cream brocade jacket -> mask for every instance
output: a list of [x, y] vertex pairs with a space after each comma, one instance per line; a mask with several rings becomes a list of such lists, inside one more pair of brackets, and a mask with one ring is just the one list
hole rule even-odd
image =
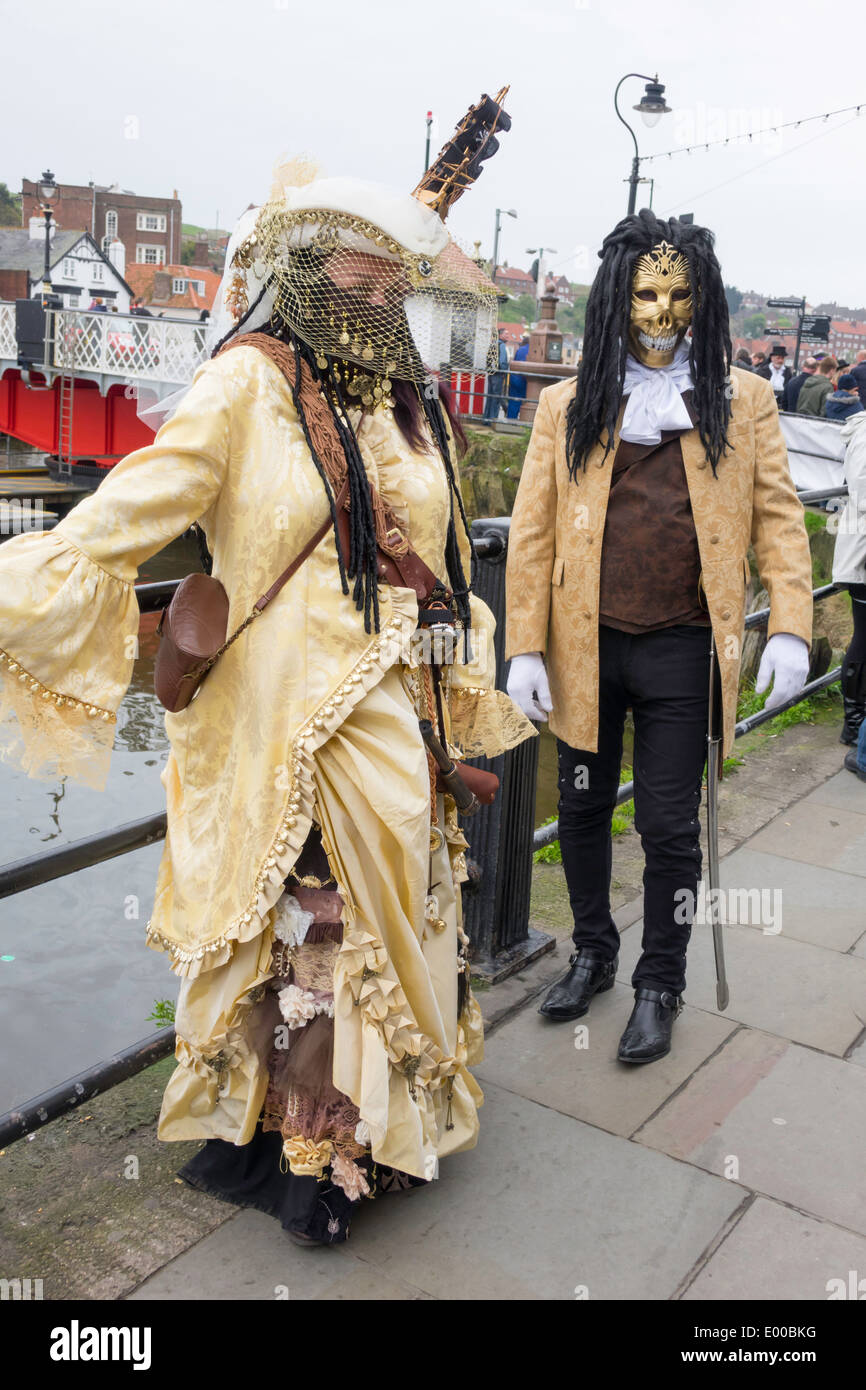
[[[131, 454], [51, 532], [22, 534], [0, 546], [0, 753], [42, 780], [66, 775], [100, 789], [107, 775], [117, 709], [131, 680], [140, 613], [133, 587], [139, 566], [198, 519], [205, 529], [214, 569], [230, 596], [229, 631], [233, 630], [327, 516], [326, 494], [302, 433], [287, 384], [276, 366], [254, 347], [240, 347], [200, 366], [181, 406], [150, 445]], [[314, 754], [395, 663], [408, 661], [418, 610], [412, 590], [380, 586], [380, 634], [367, 634], [353, 599], [340, 591], [334, 534], [331, 530], [274, 601], [224, 654], [186, 710], [164, 715], [171, 751], [162, 773], [169, 824], [146, 941], [170, 955], [172, 969], [188, 981], [228, 963], [240, 945], [270, 934], [274, 905], [312, 825]], [[407, 526], [412, 544], [430, 568], [442, 575], [449, 503], [447, 482], [439, 455], [411, 453], [396, 426], [380, 413], [354, 417], [367, 472]], [[494, 691], [493, 616], [473, 596], [474, 660], [450, 670], [451, 743], [469, 756], [500, 753], [535, 732], [504, 693]], [[345, 942], [345, 959], [380, 1025], [389, 1008], [363, 974], [376, 962], [376, 942]], [[466, 878], [462, 839], [454, 817], [449, 838], [456, 879]], [[186, 1062], [212, 1081], [200, 1052]], [[462, 539], [464, 567], [469, 574], [468, 544]]]

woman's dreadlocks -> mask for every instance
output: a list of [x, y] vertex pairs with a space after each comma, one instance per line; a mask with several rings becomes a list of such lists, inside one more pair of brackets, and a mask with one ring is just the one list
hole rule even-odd
[[728, 444], [726, 433], [731, 411], [729, 386], [731, 353], [728, 309], [720, 267], [714, 252], [714, 234], [706, 228], [685, 223], [677, 219], [663, 220], [646, 208], [621, 220], [605, 239], [600, 253], [601, 265], [587, 300], [583, 353], [575, 392], [567, 411], [567, 452], [569, 473], [574, 482], [596, 444], [605, 442], [605, 458], [611, 450], [622, 397], [627, 355], [633, 272], [636, 260], [664, 239], [681, 252], [688, 262], [693, 308], [689, 362], [694, 384], [694, 399], [699, 433], [715, 477], [719, 460]]

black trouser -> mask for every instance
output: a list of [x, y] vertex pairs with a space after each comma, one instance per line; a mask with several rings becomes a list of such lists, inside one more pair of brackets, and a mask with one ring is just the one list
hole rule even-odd
[[634, 726], [635, 823], [645, 854], [642, 954], [632, 975], [632, 984], [681, 993], [685, 986], [685, 960], [701, 872], [699, 811], [707, 735], [710, 627], [680, 625], [635, 636], [603, 625], [599, 630], [599, 728], [597, 753], [576, 750], [559, 740], [559, 825], [563, 864], [575, 923], [574, 945], [590, 947], [612, 960], [619, 948], [619, 934], [611, 916], [609, 895], [612, 860], [611, 821], [619, 786], [625, 713], [632, 706]]

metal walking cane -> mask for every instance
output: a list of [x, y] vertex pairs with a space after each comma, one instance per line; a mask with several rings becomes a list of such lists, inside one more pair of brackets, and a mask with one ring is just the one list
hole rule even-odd
[[713, 631], [711, 626], [707, 744], [707, 809], [708, 877], [710, 889], [710, 912], [717, 983], [716, 987], [717, 1007], [721, 1010], [728, 1008], [729, 992], [726, 976], [722, 923], [719, 918], [718, 798], [722, 759], [721, 714], [716, 697], [716, 676], [718, 665]]

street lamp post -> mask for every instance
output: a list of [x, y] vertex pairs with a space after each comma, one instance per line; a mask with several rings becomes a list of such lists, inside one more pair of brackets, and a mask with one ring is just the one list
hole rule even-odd
[[42, 199], [41, 208], [45, 223], [45, 243], [43, 276], [41, 292], [43, 309], [47, 307], [48, 298], [52, 293], [52, 287], [50, 277], [50, 250], [51, 222], [53, 214], [50, 204], [52, 199], [56, 196], [57, 188], [53, 174], [49, 169], [42, 173], [39, 185], [40, 194]]
[[513, 218], [517, 218], [517, 213], [515, 209], [505, 210], [497, 208], [495, 214], [495, 231], [494, 236], [491, 278], [495, 285], [495, 278], [498, 262], [499, 244], [501, 229], [501, 217], [503, 213]]
[[630, 133], [634, 144], [634, 152], [629, 180], [628, 214], [634, 213], [636, 204], [637, 186], [640, 181], [639, 163], [640, 159], [636, 137], [632, 128], [621, 114], [618, 103], [618, 94], [623, 82], [632, 77], [645, 81], [646, 85], [644, 94], [640, 102], [632, 108], [640, 113], [645, 124], [649, 127], [654, 126], [663, 114], [671, 112], [664, 99], [665, 86], [658, 82], [657, 76], [650, 78], [643, 74], [629, 73], [620, 79], [615, 90], [614, 104], [617, 117]]
[[426, 144], [425, 151], [424, 174], [429, 169], [430, 159], [430, 153], [431, 131], [433, 120], [433, 112], [429, 109], [426, 114]]
[[537, 255], [538, 259], [537, 264], [538, 267], [536, 279], [536, 299], [537, 305], [543, 296], [543, 288], [542, 278], [544, 271], [544, 256], [546, 252], [553, 255], [559, 254], [555, 248], [541, 246], [538, 248], [526, 248], [527, 255]]

